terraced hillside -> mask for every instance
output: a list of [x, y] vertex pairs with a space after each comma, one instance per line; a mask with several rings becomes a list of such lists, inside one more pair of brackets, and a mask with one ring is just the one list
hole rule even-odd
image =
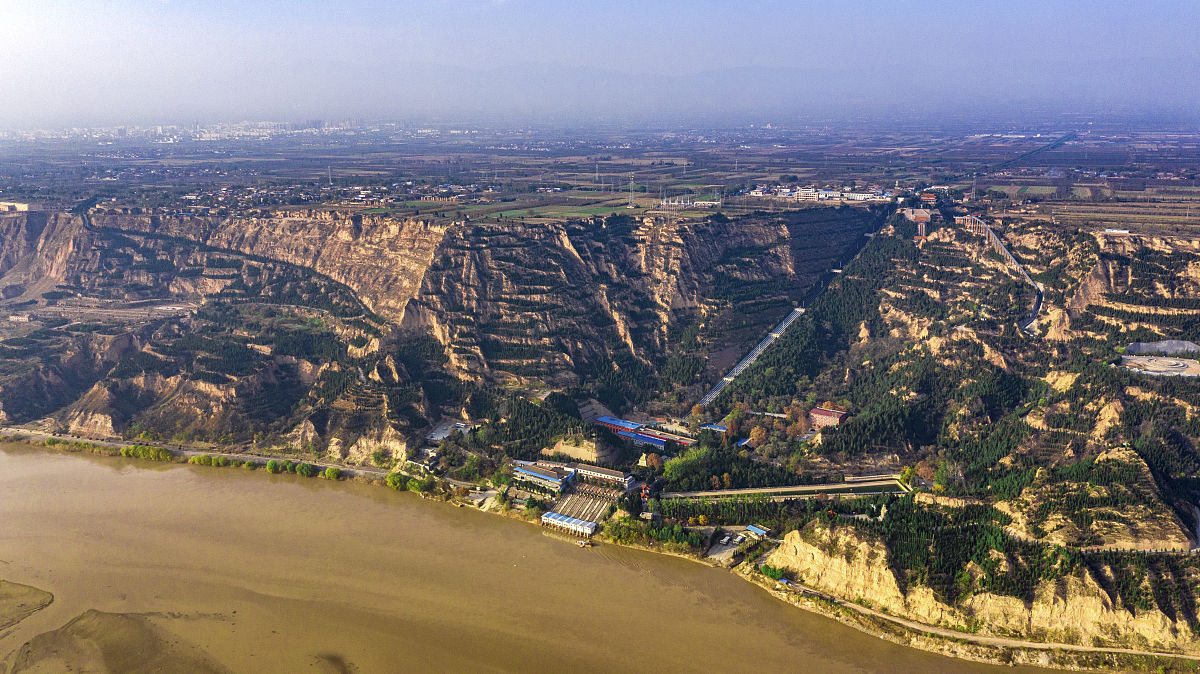
[[[1109, 235], [1043, 222], [995, 223], [1007, 243], [1045, 289], [1046, 310], [1029, 336], [1016, 329], [1027, 310], [1030, 290], [976, 236], [944, 224], [917, 246], [911, 226], [896, 218], [782, 337], [716, 400], [717, 413], [694, 421], [723, 423], [750, 444], [740, 448], [719, 437], [666, 461], [664, 477], [679, 487], [797, 484], [840, 475], [898, 471], [916, 494], [847, 500], [673, 502], [662, 506], [670, 516], [722, 524], [753, 519], [772, 525], [783, 537], [784, 545], [768, 560], [768, 568], [838, 596], [916, 620], [971, 631], [1074, 643], [1199, 651], [1200, 557], [1193, 553], [1200, 516], [1200, 382], [1195, 378], [1152, 376], [1118, 367], [1130, 343], [1195, 339], [1200, 247], [1192, 238]], [[848, 413], [840, 425], [810, 436], [805, 414], [817, 404], [839, 406]], [[741, 520], [722, 520], [727, 512], [741, 512]]]
[[[898, 468], [907, 465], [941, 493], [1012, 503], [1013, 513], [1029, 509], [1013, 530], [1034, 539], [1083, 545], [1186, 545], [1196, 523], [1196, 443], [1200, 430], [1194, 408], [1200, 397], [1195, 380], [1143, 376], [1114, 366], [1127, 343], [1165, 339], [1195, 339], [1198, 322], [1188, 313], [1200, 294], [1192, 276], [1200, 255], [1191, 241], [1100, 236], [1045, 224], [1026, 224], [1003, 232], [1012, 248], [1046, 289], [1046, 313], [1034, 326], [1037, 338], [1021, 334], [1015, 327], [1027, 308], [1030, 292], [976, 236], [946, 225], [917, 247], [901, 222], [896, 220], [891, 236], [877, 237], [780, 340], [717, 400], [726, 419], [757, 440], [755, 454], [803, 474], [863, 457]], [[850, 414], [842, 425], [804, 443], [794, 422], [815, 402], [840, 403]], [[1137, 490], [1121, 470], [1154, 477]], [[787, 420], [747, 415], [746, 410], [785, 412]], [[1090, 491], [1061, 483], [1091, 483]], [[1176, 522], [1162, 530], [1147, 523]]]

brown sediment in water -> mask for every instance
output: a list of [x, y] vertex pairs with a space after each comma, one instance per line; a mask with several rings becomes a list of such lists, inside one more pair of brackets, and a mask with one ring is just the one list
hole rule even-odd
[[147, 616], [107, 613], [89, 610], [59, 629], [39, 634], [10, 656], [9, 674], [31, 674], [45, 672], [99, 672], [216, 674], [227, 671], [194, 646], [159, 627]]
[[49, 605], [53, 600], [52, 594], [31, 586], [0, 580], [0, 631], [19, 623], [23, 619]]

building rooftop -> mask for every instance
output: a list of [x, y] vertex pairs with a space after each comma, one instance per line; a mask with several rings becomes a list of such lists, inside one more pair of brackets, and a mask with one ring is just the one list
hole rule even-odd
[[587, 464], [576, 463], [569, 466], [577, 471], [587, 471], [620, 479], [624, 479], [627, 474], [622, 471], [615, 470]]
[[554, 468], [529, 465], [515, 465], [514, 470], [534, 476], [553, 481], [561, 481], [569, 477], [570, 472], [565, 470]]
[[667, 440], [635, 432], [623, 431], [619, 431], [618, 436], [627, 437], [636, 441], [652, 444], [659, 447], [665, 447]]
[[621, 427], [630, 430], [636, 430], [645, 425], [605, 415], [603, 415], [596, 418], [595, 422]]
[[542, 521], [563, 525], [577, 527], [592, 533], [597, 529], [598, 525], [594, 522], [583, 520], [552, 512], [548, 512], [542, 515]]

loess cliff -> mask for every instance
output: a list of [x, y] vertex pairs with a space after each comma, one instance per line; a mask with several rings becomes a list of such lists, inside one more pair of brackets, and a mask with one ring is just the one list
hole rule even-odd
[[0, 213], [0, 303], [22, 323], [5, 324], [0, 344], [0, 415], [12, 423], [35, 421], [85, 436], [267, 444], [353, 463], [401, 461], [418, 430], [445, 414], [461, 416], [473, 386], [503, 383], [566, 388], [605, 377], [616, 380], [608, 399], [619, 405], [622, 396], [644, 395], [656, 385], [640, 378], [673, 353], [680, 328], [714, 313], [749, 306], [741, 320], [748, 333], [774, 322], [815, 286], [824, 274], [856, 251], [880, 215], [865, 209], [813, 209], [795, 213], [679, 222], [619, 216], [534, 225], [511, 221], [481, 223], [416, 220], [355, 212], [292, 210], [220, 218], [100, 208], [84, 216], [44, 212]]
[[847, 601], [858, 602], [890, 614], [933, 625], [989, 635], [1050, 642], [1160, 650], [1200, 651], [1200, 642], [1182, 617], [1172, 618], [1158, 608], [1127, 606], [1111, 589], [1111, 579], [1105, 577], [1105, 568], [1083, 565], [1062, 577], [1037, 584], [1032, 596], [1021, 597], [985, 592], [971, 593], [951, 603], [926, 586], [901, 584], [893, 569], [894, 557], [883, 541], [847, 526], [830, 526], [815, 521], [800, 530], [789, 532], [767, 563], [791, 572], [801, 584]]
[[[516, 223], [433, 222], [326, 211], [286, 211], [267, 217], [217, 218], [96, 212], [91, 221], [100, 232], [136, 237], [138, 246], [156, 251], [154, 261], [171, 256], [173, 265], [198, 265], [215, 250], [292, 265], [318, 274], [350, 290], [366, 307], [397, 327], [430, 332], [450, 353], [450, 365], [462, 376], [478, 379], [534, 378], [553, 383], [573, 383], [588, 362], [608, 362], [620, 351], [646, 362], [667, 350], [670, 326], [682, 318], [710, 309], [715, 289], [735, 283], [773, 283], [780, 299], [794, 298], [811, 289], [822, 273], [853, 252], [876, 223], [873, 213], [852, 209], [816, 209], [784, 217], [716, 218], [700, 223], [668, 223], [650, 217], [640, 222], [624, 216], [539, 225]], [[157, 281], [170, 292], [228, 291], [219, 275], [208, 274]], [[87, 275], [105, 275], [101, 255], [92, 254], [89, 265], [78, 265], [66, 281], [88, 286]], [[176, 251], [182, 241], [204, 247], [186, 250], [186, 260]], [[139, 283], [155, 285], [154, 278], [131, 277]], [[146, 262], [144, 254], [133, 254], [133, 263]]]

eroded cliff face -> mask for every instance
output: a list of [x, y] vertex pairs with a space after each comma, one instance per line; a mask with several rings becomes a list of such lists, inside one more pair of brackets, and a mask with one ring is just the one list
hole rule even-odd
[[313, 270], [349, 287], [376, 312], [397, 322], [403, 322], [405, 306], [416, 293], [424, 273], [450, 225], [410, 219], [402, 220], [378, 216], [313, 210], [280, 212], [266, 217], [241, 217], [219, 218], [184, 215], [165, 216], [94, 213], [91, 221], [98, 227], [171, 236], [241, 253], [269, 258]]
[[[278, 368], [268, 367], [239, 381], [219, 384], [189, 378], [182, 374], [166, 376], [156, 373], [145, 373], [134, 377], [104, 380], [96, 383], [85, 395], [58, 414], [71, 432], [87, 437], [120, 437], [128, 428], [135, 415], [141, 425], [162, 435], [179, 434], [196, 434], [202, 437], [215, 437], [246, 425], [247, 408], [253, 404], [254, 392], [266, 382], [278, 377]], [[255, 421], [269, 422], [269, 418]]]
[[[0, 377], [0, 422], [25, 422], [50, 413], [74, 401], [90, 389], [117, 361], [141, 348], [141, 335], [124, 333], [119, 335], [83, 334], [40, 342], [34, 349], [44, 349], [47, 353], [35, 360], [29, 360], [18, 370]], [[104, 425], [102, 420], [89, 422]], [[7, 347], [4, 355], [9, 356]]]
[[[535, 378], [563, 385], [575, 381], [582, 364], [607, 361], [620, 349], [647, 363], [666, 349], [671, 323], [709, 308], [714, 284], [777, 281], [795, 289], [809, 286], [872, 227], [873, 216], [867, 212], [823, 209], [818, 217], [792, 218], [767, 217], [685, 223], [620, 217], [538, 225], [518, 223], [441, 223], [326, 211], [280, 212], [270, 216], [225, 218], [94, 213], [93, 225], [112, 231], [166, 236], [308, 268], [348, 287], [371, 309], [399, 327], [428, 330], [448, 349], [451, 369], [474, 379]], [[172, 279], [170, 289], [201, 294], [220, 291], [229, 281], [208, 275]], [[142, 243], [170, 254], [161, 239], [145, 239]], [[152, 279], [129, 278], [150, 284]]]
[[8, 299], [52, 290], [64, 276], [71, 263], [89, 243], [81, 218], [65, 213], [38, 211], [0, 213], [0, 297]]
[[[1083, 333], [1071, 328], [1090, 307], [1152, 315], [1197, 315], [1196, 309], [1169, 305], [1170, 301], [1197, 297], [1200, 293], [1200, 262], [1195, 261], [1200, 240], [1171, 237], [1159, 237], [1097, 233], [1094, 239], [1099, 255], [1085, 255], [1082, 250], [1072, 250], [1069, 255], [1076, 264], [1086, 260], [1085, 272], [1067, 280], [1070, 288], [1060, 307], [1048, 302], [1044, 321], [1049, 329], [1046, 337], [1058, 341], [1069, 340]], [[1135, 324], [1128, 320], [1117, 320], [1101, 315], [1101, 321], [1106, 324]], [[1148, 329], [1161, 333], [1154, 325], [1143, 324]], [[1135, 272], [1135, 259], [1142, 266]]]
[[609, 358], [620, 349], [647, 363], [666, 350], [670, 326], [683, 317], [706, 313], [715, 306], [714, 297], [732, 284], [778, 282], [781, 292], [809, 287], [872, 227], [872, 215], [862, 212], [850, 213], [832, 212], [827, 221], [795, 223], [769, 217], [682, 223], [660, 219], [594, 218], [589, 221], [529, 226], [515, 223], [462, 225], [449, 230], [405, 315], [406, 325], [429, 327], [450, 350], [453, 365], [468, 373], [487, 376], [502, 372], [519, 377], [534, 373], [547, 380], [568, 383], [575, 379], [580, 365]]
[[952, 608], [937, 601], [929, 588], [915, 587], [906, 592], [901, 589], [888, 563], [889, 552], [882, 541], [859, 533], [849, 527], [828, 527], [815, 522], [801, 529], [790, 532], [785, 536], [783, 543], [769, 558], [768, 564], [795, 572], [798, 580], [808, 586], [851, 601], [864, 600], [874, 607], [898, 615], [934, 624], [955, 624], [959, 617]]
[[1083, 279], [1067, 304], [1066, 309], [1068, 313], [1073, 319], [1091, 304], [1102, 301], [1105, 294], [1117, 291], [1117, 286], [1120, 281], [1121, 269], [1116, 263], [1110, 260], [1100, 260]]
[[969, 623], [979, 626], [981, 631], [1002, 636], [1012, 635], [1059, 643], [1122, 646], [1152, 650], [1182, 649], [1193, 652], [1200, 648], [1200, 644], [1184, 622], [1173, 620], [1157, 609], [1132, 612], [1113, 600], [1088, 568], [1054, 582], [1039, 583], [1032, 603], [1019, 598], [985, 593], [973, 595], [964, 601], [960, 608]]
[[402, 463], [408, 459], [408, 444], [404, 437], [389, 425], [376, 431], [359, 436], [357, 440], [345, 450], [345, 455], [340, 458], [352, 465], [376, 465], [374, 459], [378, 454], [398, 463]]
[[[25, 213], [0, 215], [0, 292], [41, 319], [61, 309], [64, 321], [0, 347], [0, 420], [54, 422], [84, 436], [191, 437], [226, 442], [265, 437], [303, 451], [324, 451], [352, 463], [405, 459], [411, 430], [456, 402], [443, 397], [463, 380], [567, 385], [670, 355], [672, 328], [743, 301], [744, 284], [757, 284], [749, 302], [763, 304], [738, 316], [746, 325], [772, 323], [825, 273], [858, 248], [880, 215], [860, 209], [833, 209], [688, 222], [619, 216], [537, 225], [514, 222], [434, 222], [330, 211], [291, 211], [230, 218], [142, 214], [95, 209], [87, 219], [67, 214]], [[179, 299], [203, 305], [186, 317], [120, 313], [130, 302]], [[432, 403], [426, 382], [441, 395]]]
[[1032, 600], [983, 592], [971, 594], [955, 605], [947, 604], [929, 588], [918, 585], [902, 588], [890, 566], [890, 553], [882, 541], [847, 526], [829, 526], [814, 521], [800, 530], [789, 532], [767, 563], [791, 571], [802, 584], [848, 601], [861, 601], [876, 609], [924, 623], [994, 635], [1052, 642], [1200, 652], [1200, 643], [1182, 618], [1173, 619], [1157, 608], [1130, 610], [1111, 590], [1111, 575], [1102, 565], [1096, 573], [1086, 564], [1061, 579], [1038, 583]]
[[543, 372], [550, 380], [571, 380], [577, 364], [609, 357], [614, 349], [624, 348], [643, 361], [665, 348], [668, 328], [677, 312], [698, 309], [703, 301], [701, 270], [705, 262], [694, 254], [702, 247], [692, 234], [652, 224], [632, 241], [606, 235], [604, 222], [593, 221], [591, 233], [565, 224], [525, 225], [471, 225], [454, 228], [436, 256], [406, 314], [406, 325], [427, 327], [450, 348], [454, 365], [480, 377], [505, 372], [519, 376]]

